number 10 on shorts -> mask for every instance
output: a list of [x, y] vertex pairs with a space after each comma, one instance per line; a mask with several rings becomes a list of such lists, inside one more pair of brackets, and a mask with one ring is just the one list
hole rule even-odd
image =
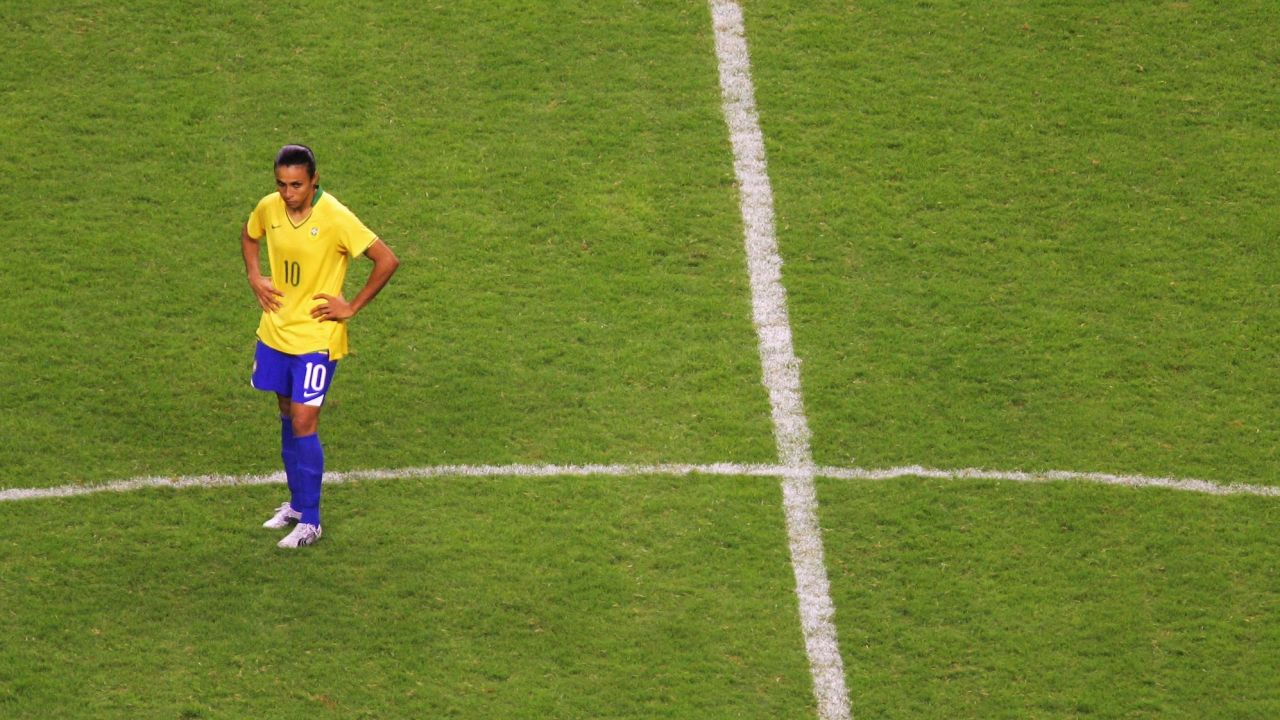
[[304, 389], [306, 394], [321, 393], [325, 392], [328, 373], [326, 365], [311, 362], [307, 362], [304, 378]]
[[318, 361], [306, 360], [303, 367], [301, 400], [296, 396], [297, 390], [295, 389], [294, 401], [307, 405], [316, 406], [322, 405], [331, 379], [331, 371], [334, 364], [320, 358]]
[[287, 354], [269, 347], [259, 340], [255, 349], [253, 374], [251, 380], [253, 387], [259, 390], [276, 392], [279, 396], [288, 396], [292, 402], [313, 406], [322, 405], [337, 369], [337, 361], [330, 360], [327, 352], [321, 351], [298, 355]]

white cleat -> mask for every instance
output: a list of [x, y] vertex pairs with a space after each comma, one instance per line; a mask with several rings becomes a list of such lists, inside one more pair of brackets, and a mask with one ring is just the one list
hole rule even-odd
[[280, 506], [272, 517], [263, 523], [263, 527], [273, 529], [282, 529], [301, 519], [301, 513], [293, 510], [290, 504], [287, 502]]
[[289, 534], [279, 541], [278, 546], [282, 548], [295, 548], [313, 544], [321, 537], [322, 531], [321, 526], [304, 523], [299, 523]]

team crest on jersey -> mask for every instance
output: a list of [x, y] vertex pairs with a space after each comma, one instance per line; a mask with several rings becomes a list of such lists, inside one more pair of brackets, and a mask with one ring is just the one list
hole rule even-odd
[[311, 235], [313, 236], [317, 236], [318, 234], [318, 227], [312, 227], [311, 230]]

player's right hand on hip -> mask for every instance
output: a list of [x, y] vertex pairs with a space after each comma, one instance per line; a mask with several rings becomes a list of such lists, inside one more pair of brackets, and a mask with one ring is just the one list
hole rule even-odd
[[284, 296], [283, 292], [275, 288], [270, 277], [261, 276], [257, 278], [251, 278], [249, 282], [262, 309], [267, 312], [273, 312], [281, 308], [283, 303], [278, 299]]

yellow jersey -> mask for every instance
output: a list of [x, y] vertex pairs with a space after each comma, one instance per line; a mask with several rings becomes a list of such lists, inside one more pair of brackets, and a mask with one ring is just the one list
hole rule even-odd
[[310, 311], [324, 301], [311, 299], [318, 294], [341, 295], [350, 259], [362, 255], [377, 238], [351, 211], [331, 195], [317, 187], [310, 214], [302, 223], [294, 224], [289, 217], [283, 200], [276, 191], [261, 199], [249, 217], [246, 229], [250, 237], [259, 240], [266, 235], [270, 272], [274, 286], [285, 294], [280, 299], [282, 306], [274, 312], [263, 312], [256, 335], [267, 345], [281, 352], [296, 355], [327, 351], [331, 360], [338, 360], [349, 352], [346, 321], [320, 321], [311, 316]]

